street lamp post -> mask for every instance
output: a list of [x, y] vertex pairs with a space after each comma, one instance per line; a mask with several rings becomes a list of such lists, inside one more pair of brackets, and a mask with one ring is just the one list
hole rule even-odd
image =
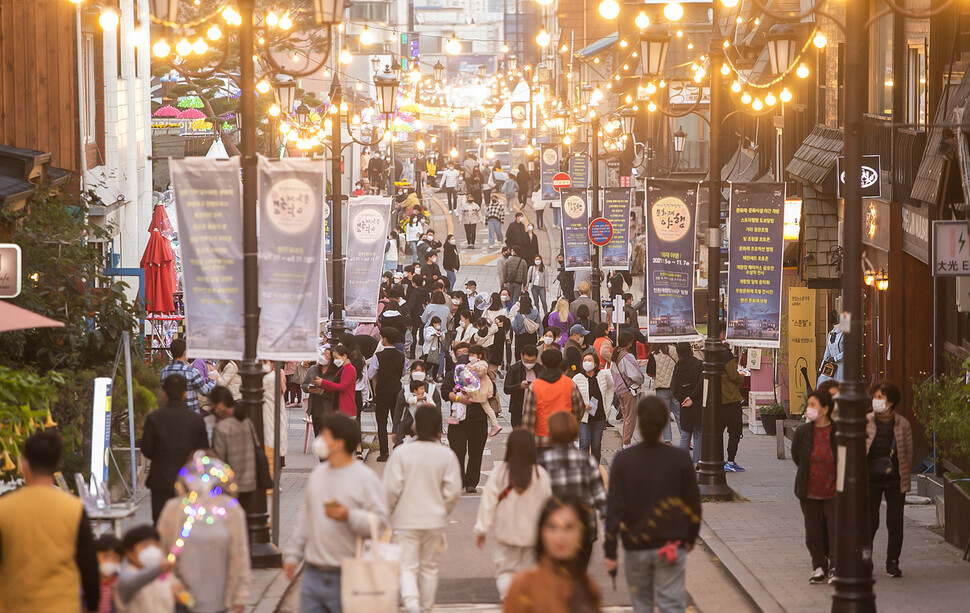
[[[721, 384], [724, 367], [720, 337], [720, 255], [721, 238], [720, 231], [721, 171], [720, 138], [723, 109], [723, 80], [719, 70], [711, 69], [710, 74], [710, 137], [707, 247], [708, 245], [708, 281], [707, 334], [704, 350], [704, 373], [708, 380], [707, 398], [703, 408], [700, 470], [697, 475], [699, 488], [703, 496], [718, 499], [731, 499], [735, 493], [727, 484], [724, 470], [723, 427]], [[719, 3], [715, 2], [713, 6], [713, 31], [710, 44], [710, 67], [719, 66], [723, 61], [723, 51], [719, 29]]]
[[[590, 203], [590, 214], [592, 220], [600, 217], [600, 175], [599, 171], [600, 123], [599, 115], [595, 114], [591, 120], [590, 125], [592, 142], [591, 159], [591, 183], [592, 189]], [[592, 298], [596, 306], [598, 314], [601, 310], [600, 247], [593, 244], [593, 256], [591, 280], [591, 288]]]

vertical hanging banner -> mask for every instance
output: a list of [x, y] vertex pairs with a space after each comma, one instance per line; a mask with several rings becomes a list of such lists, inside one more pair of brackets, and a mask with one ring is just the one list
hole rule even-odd
[[700, 338], [695, 326], [693, 286], [696, 244], [695, 215], [697, 206], [698, 184], [693, 182], [666, 180], [647, 180], [646, 215], [647, 232], [646, 259], [646, 274], [648, 317], [648, 341], [670, 342], [691, 341]]
[[563, 219], [562, 230], [562, 241], [565, 270], [589, 269], [592, 265], [590, 243], [588, 235], [589, 219], [589, 212], [588, 193], [586, 189], [562, 188], [560, 192]]
[[614, 233], [611, 242], [601, 249], [601, 266], [605, 269], [619, 269], [628, 270], [630, 266], [630, 215], [633, 193], [631, 188], [619, 187], [605, 188], [603, 200], [603, 215], [612, 225]]
[[807, 396], [816, 385], [817, 377], [816, 365], [815, 304], [815, 290], [803, 287], [789, 287], [788, 308], [786, 321], [788, 325], [788, 353], [787, 357], [788, 367], [788, 383], [789, 413], [794, 414], [802, 414], [807, 404]]
[[345, 273], [345, 320], [351, 322], [372, 323], [377, 321], [380, 284], [384, 263], [384, 248], [387, 237], [391, 203], [389, 197], [365, 196], [357, 198], [350, 198], [347, 207], [349, 221]]
[[558, 199], [559, 195], [553, 184], [553, 178], [560, 170], [560, 148], [558, 144], [542, 144], [540, 147], [540, 174], [541, 196], [542, 200], [549, 203]]
[[244, 329], [242, 227], [241, 189], [238, 158], [225, 161], [198, 157], [170, 161], [171, 179], [175, 197], [175, 206], [181, 247], [187, 348], [190, 355], [216, 359], [242, 359], [244, 345]]
[[301, 158], [288, 158], [273, 162], [260, 157], [259, 166], [260, 239], [259, 244], [259, 289], [260, 323], [256, 354], [262, 359], [281, 361], [314, 359], [317, 354], [323, 258], [324, 161]]
[[785, 191], [785, 183], [732, 183], [730, 190], [729, 240], [726, 341], [739, 346], [780, 348]]
[[585, 189], [589, 187], [590, 159], [586, 154], [578, 154], [570, 157], [568, 164], [568, 171], [571, 181], [571, 187]]

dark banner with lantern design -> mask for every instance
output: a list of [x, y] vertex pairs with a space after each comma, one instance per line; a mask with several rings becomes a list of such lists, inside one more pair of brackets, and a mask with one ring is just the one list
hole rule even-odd
[[587, 189], [562, 188], [560, 192], [563, 222], [562, 227], [562, 240], [565, 270], [575, 270], [588, 269], [592, 266], [591, 247], [588, 234], [589, 222], [589, 198]]
[[603, 216], [612, 224], [613, 236], [610, 243], [601, 248], [601, 266], [605, 269], [617, 269], [628, 270], [630, 266], [630, 213], [632, 204], [633, 192], [632, 188], [622, 187], [611, 187], [604, 190], [603, 203]]
[[784, 221], [785, 183], [731, 183], [730, 193], [729, 242], [726, 326], [725, 341], [738, 346], [770, 348], [780, 348], [783, 252], [784, 248]]
[[325, 166], [324, 161], [296, 158], [275, 161], [259, 158], [259, 291], [260, 323], [256, 355], [261, 359], [283, 361], [316, 359], [319, 333], [321, 285], [326, 280], [321, 271], [324, 266], [324, 247], [323, 243]]
[[695, 225], [699, 183], [671, 180], [652, 180], [647, 182], [647, 196], [645, 202], [646, 236], [646, 286], [648, 317], [648, 341], [671, 342], [691, 341], [701, 338], [696, 329], [693, 297], [696, 239]]
[[384, 251], [390, 215], [391, 199], [374, 195], [348, 199], [347, 216], [349, 220], [345, 277], [345, 320], [349, 322], [370, 323], [377, 321], [381, 277], [384, 265]]
[[559, 194], [553, 186], [553, 178], [560, 170], [560, 146], [557, 144], [540, 144], [540, 177], [541, 197], [542, 201], [549, 203], [559, 199]]

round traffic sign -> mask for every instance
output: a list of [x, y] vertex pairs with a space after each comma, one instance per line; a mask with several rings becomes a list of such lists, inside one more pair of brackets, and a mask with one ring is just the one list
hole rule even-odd
[[588, 230], [588, 236], [591, 243], [597, 246], [602, 247], [610, 243], [613, 236], [613, 227], [611, 221], [601, 217], [595, 219], [590, 222]]
[[562, 188], [569, 188], [571, 185], [571, 179], [568, 174], [563, 172], [559, 172], [553, 176], [552, 181], [552, 185], [554, 189], [558, 192]]

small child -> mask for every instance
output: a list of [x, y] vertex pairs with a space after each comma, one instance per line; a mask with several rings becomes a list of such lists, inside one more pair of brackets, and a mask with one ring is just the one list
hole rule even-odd
[[405, 399], [407, 406], [401, 418], [401, 422], [399, 430], [403, 435], [403, 442], [407, 442], [413, 438], [414, 434], [413, 429], [414, 419], [414, 415], [418, 407], [429, 402], [427, 398], [427, 386], [424, 381], [412, 380], [409, 385], [409, 391], [405, 393]]
[[480, 381], [479, 389], [474, 391], [466, 391], [466, 394], [472, 402], [481, 404], [491, 426], [489, 436], [494, 436], [503, 430], [498, 423], [496, 413], [489, 400], [495, 394], [495, 387], [489, 375], [489, 365], [486, 359], [486, 349], [474, 344], [469, 351], [469, 363], [467, 367], [477, 376]]
[[99, 567], [100, 589], [99, 613], [104, 612], [114, 612], [113, 598], [122, 560], [121, 554], [122, 542], [111, 533], [106, 533], [98, 538], [95, 542], [95, 551]]
[[159, 534], [153, 526], [145, 524], [132, 527], [124, 536], [121, 547], [123, 561], [118, 577], [115, 601], [117, 613], [137, 613], [159, 611], [174, 611], [176, 602], [175, 593], [179, 586], [172, 573], [174, 564], [166, 559], [166, 555], [161, 547]]

